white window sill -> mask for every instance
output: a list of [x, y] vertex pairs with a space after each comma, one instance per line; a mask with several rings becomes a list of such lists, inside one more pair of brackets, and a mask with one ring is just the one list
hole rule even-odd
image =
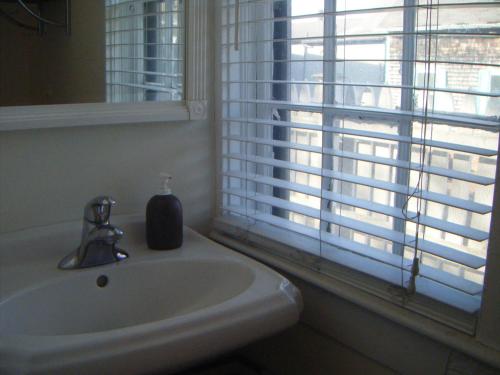
[[[24, 106], [0, 107], [0, 131], [10, 131], [34, 129], [108, 125], [112, 124], [155, 123], [164, 122], [183, 121], [203, 117], [190, 112], [190, 107], [184, 102], [146, 102], [144, 103], [99, 103], [52, 105]], [[200, 105], [205, 108], [204, 103]]]
[[500, 353], [496, 350], [479, 342], [475, 337], [461, 331], [390, 302], [355, 285], [323, 274], [274, 254], [269, 251], [264, 251], [260, 248], [248, 245], [218, 230], [209, 234], [212, 239], [282, 271], [299, 278], [313, 285], [380, 315], [396, 323], [406, 327], [486, 363], [496, 367], [500, 367]]

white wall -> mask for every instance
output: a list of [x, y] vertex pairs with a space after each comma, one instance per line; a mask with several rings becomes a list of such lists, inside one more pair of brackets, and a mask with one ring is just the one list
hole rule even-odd
[[299, 375], [329, 375], [374, 374], [386, 375], [397, 374], [420, 375], [491, 375], [498, 374], [498, 369], [494, 369], [427, 337], [380, 316], [366, 309], [307, 283], [297, 278], [287, 275], [301, 291], [304, 301], [304, 308], [299, 325], [280, 334], [245, 347], [239, 351], [240, 355], [276, 374]]
[[279, 334], [250, 345], [238, 351], [238, 354], [257, 367], [267, 370], [263, 374], [310, 375], [356, 375], [360, 374], [371, 375], [396, 375], [397, 373], [385, 366], [369, 358], [320, 332], [306, 325], [301, 323]]
[[213, 212], [214, 180], [214, 151], [210, 121], [158, 124], [48, 129], [0, 133], [0, 232], [11, 231], [22, 228], [81, 218], [84, 204], [95, 195], [108, 194], [118, 200], [114, 214], [144, 212], [147, 201], [160, 187], [159, 172], [166, 171], [174, 175], [173, 190], [183, 203], [185, 223], [202, 232], [206, 232]]

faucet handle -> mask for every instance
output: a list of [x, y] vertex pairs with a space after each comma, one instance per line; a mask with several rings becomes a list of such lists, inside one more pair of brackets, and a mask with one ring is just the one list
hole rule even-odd
[[82, 243], [76, 252], [76, 257], [73, 252], [71, 255], [72, 263], [66, 266], [67, 260], [59, 266], [65, 268], [74, 268], [76, 262], [77, 268], [89, 267], [101, 265], [119, 261], [127, 258], [128, 254], [124, 251], [118, 248], [116, 245], [122, 238], [124, 234], [123, 231], [109, 224], [97, 226], [90, 230]]
[[108, 224], [98, 227], [100, 228], [95, 228], [89, 232], [88, 238], [87, 240], [89, 243], [93, 241], [101, 241], [106, 243], [110, 245], [113, 245], [120, 240], [124, 236], [124, 232], [118, 228]]
[[94, 198], [86, 204], [84, 211], [84, 220], [90, 223], [97, 225], [103, 225], [108, 224], [111, 213], [111, 207], [115, 205], [116, 201], [112, 198], [107, 196], [99, 196]]

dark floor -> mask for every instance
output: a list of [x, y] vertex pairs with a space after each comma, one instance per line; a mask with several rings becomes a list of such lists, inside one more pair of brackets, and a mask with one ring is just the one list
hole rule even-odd
[[220, 359], [211, 363], [202, 365], [186, 371], [175, 374], [176, 375], [273, 375], [273, 374], [264, 369], [260, 368], [244, 359], [236, 356], [231, 356]]

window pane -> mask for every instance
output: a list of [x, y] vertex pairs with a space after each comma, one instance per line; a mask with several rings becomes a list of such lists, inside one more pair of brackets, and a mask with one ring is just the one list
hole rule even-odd
[[[373, 107], [391, 109], [398, 109], [401, 105], [401, 63], [403, 50], [401, 34], [403, 30], [403, 11], [401, 7], [395, 9], [348, 13], [339, 15], [335, 18], [337, 35], [335, 57], [336, 55], [335, 78], [337, 85], [335, 89], [335, 102], [341, 104], [352, 106]], [[337, 5], [337, 10], [344, 10], [363, 9], [368, 6], [362, 2], [346, 2], [340, 1]], [[375, 8], [401, 5], [400, 1], [379, 1], [369, 5]]]
[[336, 2], [337, 6], [337, 11], [354, 10], [362, 9], [379, 8], [386, 7], [399, 6], [403, 5], [403, 0], [372, 0], [368, 2], [364, 0], [339, 0]]

